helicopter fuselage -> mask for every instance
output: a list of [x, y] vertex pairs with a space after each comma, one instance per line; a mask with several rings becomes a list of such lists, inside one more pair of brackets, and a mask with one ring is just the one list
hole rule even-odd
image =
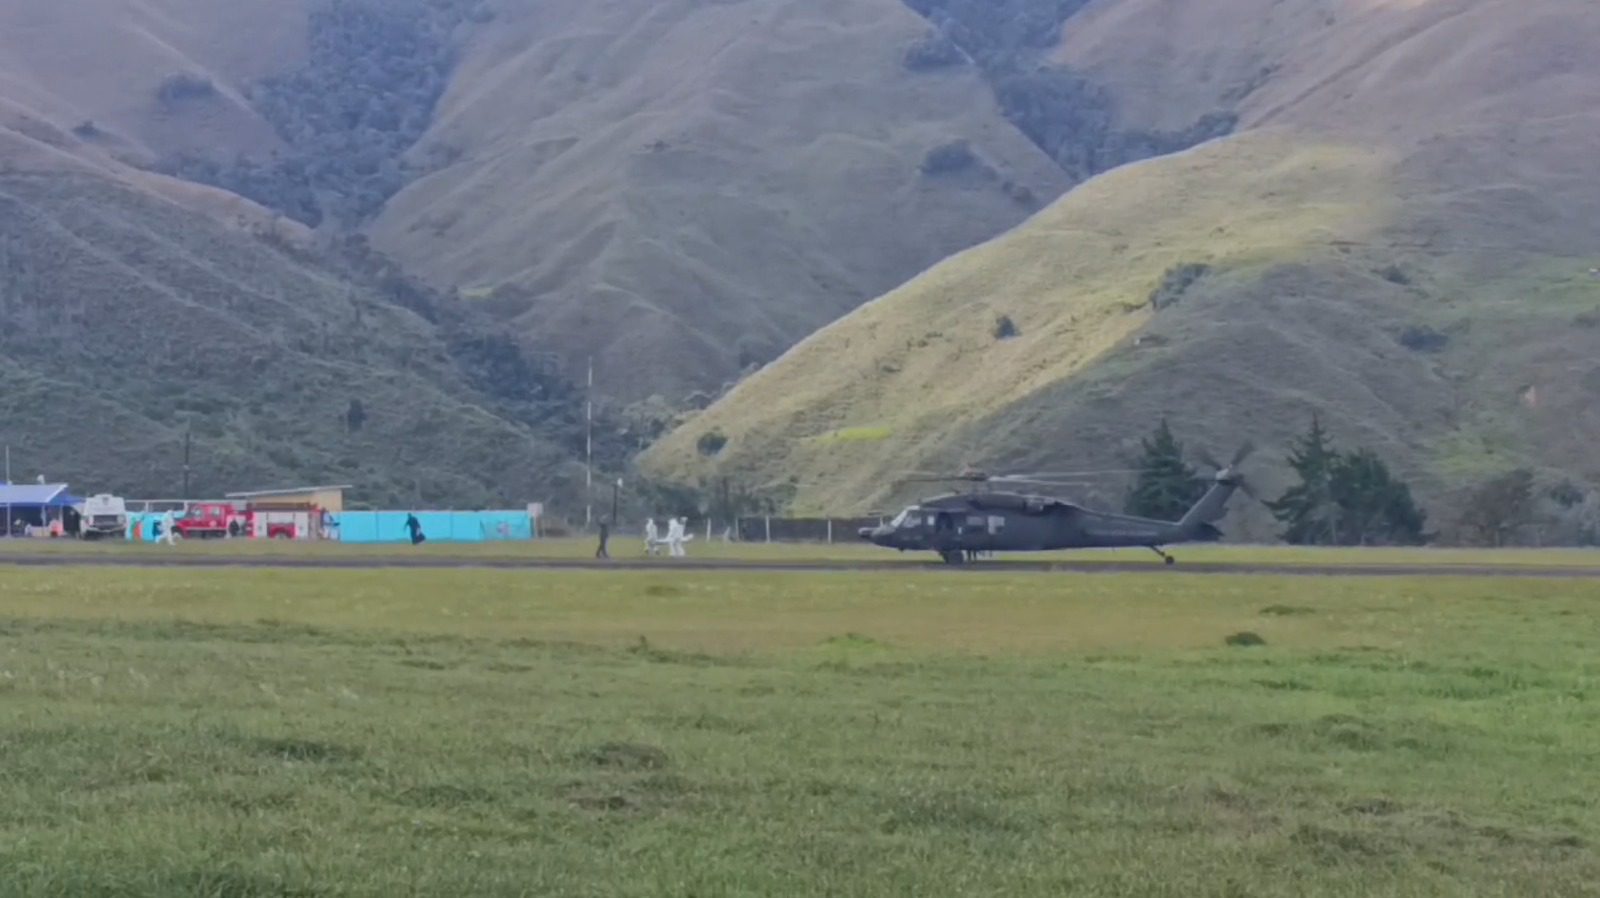
[[1053, 498], [1009, 493], [973, 493], [937, 497], [907, 508], [889, 523], [860, 531], [862, 538], [882, 547], [904, 551], [934, 551], [952, 562], [970, 553], [1054, 551], [1072, 549], [1136, 547], [1153, 549], [1178, 543], [1216, 540], [1221, 535], [1209, 521], [1171, 522], [1093, 511]]

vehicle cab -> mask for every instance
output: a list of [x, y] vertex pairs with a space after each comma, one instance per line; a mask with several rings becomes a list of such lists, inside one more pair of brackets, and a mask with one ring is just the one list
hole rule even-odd
[[185, 510], [175, 523], [176, 528], [185, 539], [199, 539], [250, 536], [251, 527], [250, 515], [228, 503], [196, 503]]

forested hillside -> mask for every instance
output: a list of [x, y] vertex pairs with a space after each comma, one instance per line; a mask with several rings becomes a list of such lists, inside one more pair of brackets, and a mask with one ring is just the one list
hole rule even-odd
[[85, 488], [173, 496], [180, 490], [184, 434], [193, 432], [193, 495], [287, 483], [336, 481], [356, 484], [358, 500], [394, 505], [501, 504], [575, 496], [570, 464], [582, 443], [578, 401], [570, 384], [530, 363], [501, 334], [452, 311], [396, 273], [354, 256], [338, 267], [311, 257], [278, 239], [256, 237], [85, 174], [0, 176], [0, 383], [0, 441], [11, 446], [14, 472], [68, 480]]

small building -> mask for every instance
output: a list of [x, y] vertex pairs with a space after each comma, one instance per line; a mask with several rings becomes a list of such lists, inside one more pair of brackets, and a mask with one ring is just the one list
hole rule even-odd
[[354, 487], [348, 485], [324, 485], [272, 490], [229, 493], [224, 497], [230, 500], [249, 503], [253, 508], [264, 510], [302, 510], [314, 508], [336, 515], [344, 512], [344, 492]]

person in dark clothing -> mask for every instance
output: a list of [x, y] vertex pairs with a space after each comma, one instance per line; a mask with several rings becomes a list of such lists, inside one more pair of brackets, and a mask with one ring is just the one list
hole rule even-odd
[[608, 546], [610, 524], [609, 520], [602, 520], [599, 525], [599, 542], [595, 557], [597, 559], [609, 559]]
[[421, 523], [414, 514], [408, 513], [404, 526], [409, 532], [412, 545], [418, 545], [425, 541], [426, 538], [422, 531]]

